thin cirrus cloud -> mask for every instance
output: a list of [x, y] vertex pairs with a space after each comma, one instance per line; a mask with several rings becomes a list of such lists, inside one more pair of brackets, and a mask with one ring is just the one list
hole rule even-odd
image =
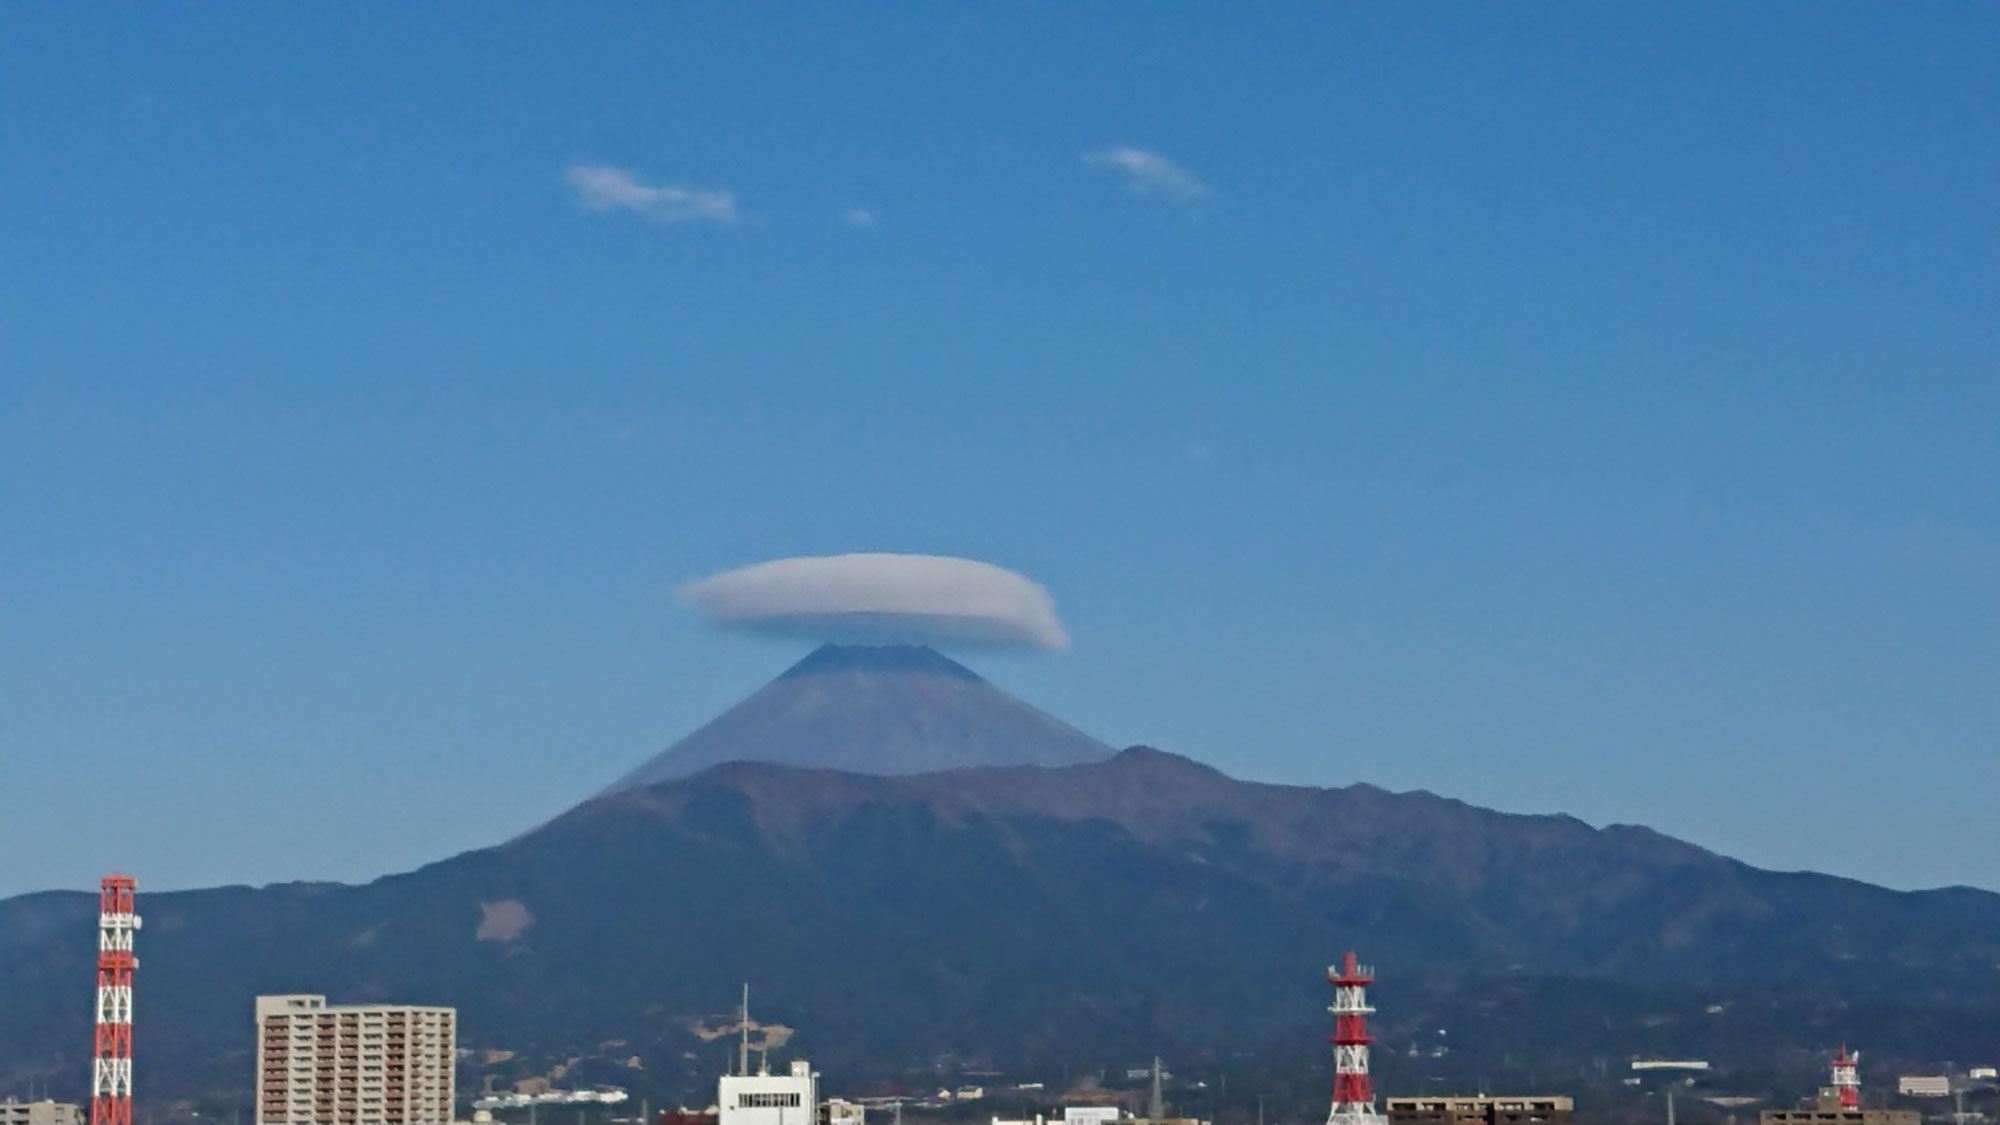
[[868, 229], [877, 225], [877, 219], [872, 211], [857, 207], [849, 209], [843, 213], [843, 220], [848, 226], [858, 229]]
[[647, 185], [628, 170], [598, 165], [576, 165], [565, 176], [585, 208], [595, 211], [628, 211], [662, 223], [703, 222], [731, 225], [737, 218], [735, 195], [727, 191], [694, 189], [676, 185]]
[[972, 559], [931, 555], [859, 553], [842, 555], [782, 558], [726, 571], [682, 586], [677, 596], [717, 628], [812, 642], [933, 645], [950, 648], [1061, 650], [1069, 641], [1057, 617], [1052, 598], [1043, 587], [1015, 571]]
[[1129, 146], [1121, 146], [1086, 153], [1083, 158], [1086, 164], [1114, 170], [1122, 174], [1129, 190], [1135, 194], [1152, 195], [1189, 202], [1212, 194], [1206, 185], [1186, 169], [1161, 154]]

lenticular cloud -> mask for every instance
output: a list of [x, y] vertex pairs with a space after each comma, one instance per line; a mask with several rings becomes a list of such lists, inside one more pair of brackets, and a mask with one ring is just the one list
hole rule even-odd
[[1044, 588], [1016, 572], [974, 560], [940, 556], [872, 553], [779, 559], [723, 572], [681, 587], [678, 596], [718, 627], [813, 641], [888, 644], [927, 644], [942, 647], [1060, 650], [1069, 642], [1056, 616], [1052, 599]]

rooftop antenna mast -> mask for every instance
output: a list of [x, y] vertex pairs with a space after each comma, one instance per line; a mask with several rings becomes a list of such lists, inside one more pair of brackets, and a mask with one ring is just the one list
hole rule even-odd
[[748, 1042], [749, 1026], [748, 1004], [749, 986], [746, 981], [742, 987], [742, 996], [739, 1011], [739, 1034], [738, 1075], [747, 1076], [749, 1072], [747, 1063], [749, 1046]]

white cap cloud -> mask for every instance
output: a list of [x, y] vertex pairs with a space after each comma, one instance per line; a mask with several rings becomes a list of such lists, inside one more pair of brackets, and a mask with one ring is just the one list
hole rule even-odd
[[1020, 574], [985, 562], [946, 556], [862, 553], [778, 559], [723, 572], [682, 586], [677, 595], [717, 627], [804, 640], [886, 644], [930, 644], [942, 647], [1061, 650], [1069, 643], [1046, 589]]

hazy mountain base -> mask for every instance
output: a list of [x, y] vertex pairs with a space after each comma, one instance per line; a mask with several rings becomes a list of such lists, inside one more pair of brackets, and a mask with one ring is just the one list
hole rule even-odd
[[[1810, 1089], [1833, 1042], [1866, 1041], [1871, 1061], [1990, 1058], [2000, 1043], [2000, 896], [1962, 890], [1900, 894], [1830, 877], [1762, 872], [1641, 829], [1592, 829], [1570, 818], [1505, 816], [1429, 795], [1248, 785], [1172, 755], [1137, 749], [1095, 766], [971, 770], [890, 779], [742, 763], [590, 803], [513, 842], [361, 886], [293, 885], [146, 896], [137, 1029], [142, 1094], [244, 1105], [250, 1078], [250, 999], [259, 992], [322, 991], [339, 1000], [397, 999], [459, 1006], [463, 1046], [514, 1054], [464, 1068], [471, 1087], [483, 1068], [508, 1081], [565, 1065], [568, 1081], [614, 1081], [665, 1100], [702, 1102], [721, 1057], [687, 1030], [750, 979], [763, 1012], [801, 1029], [790, 1049], [812, 1057], [836, 1089], [892, 1081], [921, 1091], [971, 1068], [1054, 1081], [1163, 1054], [1185, 1080], [1204, 1073], [1297, 1114], [1325, 1095], [1325, 963], [1351, 945], [1381, 968], [1378, 1067], [1384, 1092], [1521, 1085], [1600, 1089], [1609, 1106], [1631, 1055], [1693, 1054], [1719, 1063], [1715, 1084], [1743, 1093]], [[71, 893], [0, 902], [0, 1069], [17, 1095], [31, 1072], [60, 1096], [80, 1096], [86, 1076], [94, 901]]]

